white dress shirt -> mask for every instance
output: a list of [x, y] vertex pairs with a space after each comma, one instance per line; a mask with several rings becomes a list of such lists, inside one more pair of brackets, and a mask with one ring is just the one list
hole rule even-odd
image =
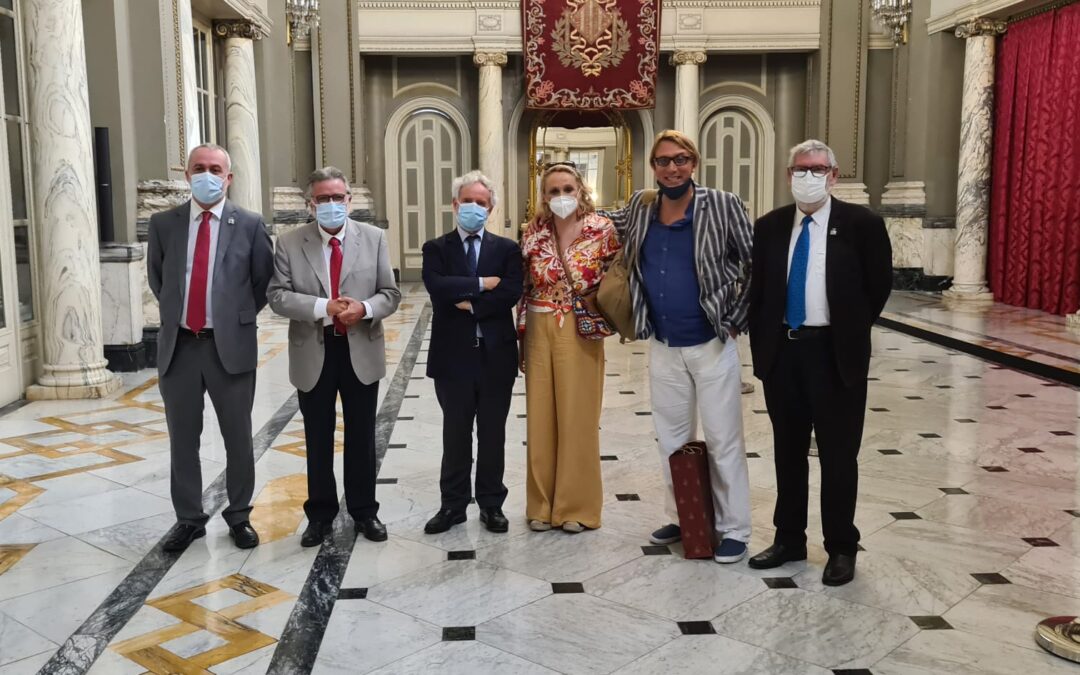
[[[811, 215], [812, 219], [810, 226], [810, 244], [805, 293], [806, 315], [804, 326], [830, 326], [830, 316], [826, 290], [826, 253], [828, 237], [828, 224], [831, 212], [831, 196], [823, 206]], [[791, 263], [796, 243], [802, 231], [802, 221], [807, 215], [797, 207], [795, 213], [795, 220], [789, 244], [787, 268], [790, 275]]]
[[[197, 240], [204, 210], [193, 199], [190, 203], [189, 228], [187, 242], [187, 249], [185, 275], [184, 299], [181, 320], [181, 327], [189, 329], [187, 320], [189, 292]], [[208, 210], [212, 215], [210, 221], [210, 243], [207, 276], [205, 309], [206, 315], [205, 329], [213, 329], [212, 295], [213, 277], [222, 214], [225, 200], [223, 199]]]
[[[317, 226], [322, 242], [322, 249], [323, 257], [326, 268], [326, 278], [332, 288], [331, 259], [333, 248], [331, 244], [331, 239], [337, 239], [343, 248], [347, 227], [343, 226], [334, 234], [329, 233], [322, 226]], [[317, 298], [314, 307], [314, 318], [322, 321], [324, 326], [333, 325], [333, 318], [327, 313], [327, 306], [330, 298]], [[369, 302], [361, 301], [365, 309], [365, 319], [371, 320], [372, 311]], [[344, 276], [345, 270], [341, 269], [340, 275]], [[342, 247], [342, 255], [344, 250]]]

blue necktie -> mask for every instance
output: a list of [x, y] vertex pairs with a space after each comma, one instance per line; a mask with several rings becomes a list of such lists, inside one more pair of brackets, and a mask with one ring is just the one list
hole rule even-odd
[[478, 235], [470, 235], [466, 238], [467, 250], [466, 257], [470, 273], [473, 277], [477, 275], [477, 271], [478, 259], [477, 255], [476, 244], [479, 238]]
[[813, 221], [811, 216], [805, 216], [802, 221], [802, 229], [797, 239], [791, 261], [787, 284], [785, 319], [788, 326], [795, 329], [801, 327], [806, 319], [806, 281], [810, 247], [810, 225]]

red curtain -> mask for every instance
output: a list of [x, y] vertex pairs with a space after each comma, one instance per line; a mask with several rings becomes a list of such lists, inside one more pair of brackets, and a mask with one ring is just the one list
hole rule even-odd
[[989, 232], [989, 282], [996, 299], [1006, 303], [1063, 315], [1080, 309], [1080, 4], [1075, 4], [1011, 25], [999, 45], [996, 71], [993, 168]]

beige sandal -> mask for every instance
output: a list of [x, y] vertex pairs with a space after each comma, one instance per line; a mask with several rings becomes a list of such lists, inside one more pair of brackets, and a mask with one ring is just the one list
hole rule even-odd
[[562, 528], [564, 532], [571, 533], [578, 533], [582, 532], [586, 528], [578, 522], [574, 521], [568, 521], [563, 523]]
[[530, 529], [537, 532], [548, 531], [552, 529], [551, 524], [547, 522], [536, 520], [530, 520], [528, 524]]

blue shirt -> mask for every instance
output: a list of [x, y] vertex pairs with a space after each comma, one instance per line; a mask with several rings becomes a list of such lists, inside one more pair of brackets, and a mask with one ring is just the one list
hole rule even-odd
[[655, 212], [642, 246], [640, 263], [650, 321], [656, 337], [672, 347], [686, 347], [706, 343], [717, 335], [699, 302], [700, 286], [696, 274], [693, 226], [694, 204], [691, 200], [684, 217], [669, 226], [659, 222], [659, 207]]

